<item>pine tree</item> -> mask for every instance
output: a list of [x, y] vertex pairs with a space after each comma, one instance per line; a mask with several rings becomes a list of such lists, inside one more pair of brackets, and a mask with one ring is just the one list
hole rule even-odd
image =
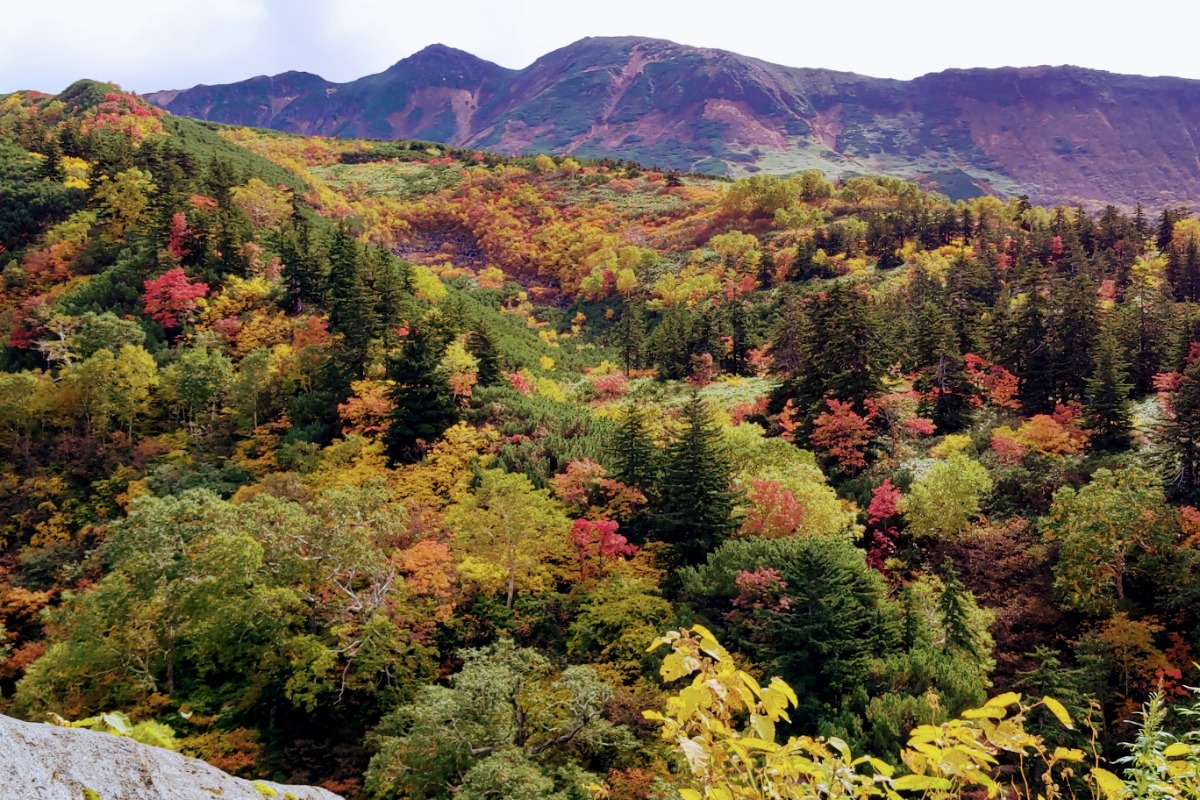
[[675, 305], [665, 311], [662, 319], [650, 337], [649, 346], [654, 364], [658, 368], [660, 377], [669, 380], [683, 379], [691, 373], [692, 357], [696, 352], [694, 343], [695, 337], [693, 315], [683, 305]]
[[684, 429], [680, 436], [667, 447], [661, 481], [661, 512], [657, 521], [658, 535], [671, 548], [666, 560], [669, 566], [678, 567], [699, 564], [736, 527], [733, 516], [736, 493], [730, 489], [732, 471], [726, 455], [721, 431], [705, 401], [698, 393], [694, 393], [682, 410], [681, 419]]
[[1114, 451], [1129, 447], [1131, 422], [1128, 398], [1132, 385], [1128, 379], [1128, 364], [1124, 361], [1122, 350], [1118, 341], [1111, 331], [1106, 331], [1100, 338], [1095, 351], [1093, 372], [1087, 383], [1087, 410], [1093, 448]]
[[294, 314], [303, 313], [306, 308], [318, 304], [324, 299], [322, 289], [325, 284], [329, 265], [326, 255], [313, 240], [311, 223], [304, 215], [297, 212], [293, 214], [293, 226], [279, 237], [278, 246], [282, 262], [282, 275], [285, 286], [285, 305]]
[[795, 385], [795, 393], [801, 407], [810, 417], [820, 413], [826, 398], [833, 397], [859, 405], [866, 399], [878, 393], [882, 371], [881, 349], [876, 310], [869, 293], [859, 287], [847, 284], [838, 284], [825, 293], [812, 299], [808, 305], [808, 325], [804, 328], [803, 357], [807, 368], [799, 375]]
[[419, 460], [425, 448], [457, 421], [458, 415], [446, 374], [441, 368], [442, 348], [439, 341], [428, 331], [418, 330], [410, 334], [401, 351], [388, 365], [388, 378], [394, 382], [391, 397], [394, 407], [386, 437], [388, 456], [396, 463], [412, 463]]
[[1052, 408], [1051, 399], [1056, 383], [1054, 371], [1055, 366], [1051, 343], [1051, 330], [1048, 304], [1039, 275], [1031, 274], [1026, 282], [1025, 303], [1016, 320], [1014, 347], [1017, 362], [1015, 372], [1020, 380], [1019, 393], [1025, 413], [1031, 415], [1046, 412]]

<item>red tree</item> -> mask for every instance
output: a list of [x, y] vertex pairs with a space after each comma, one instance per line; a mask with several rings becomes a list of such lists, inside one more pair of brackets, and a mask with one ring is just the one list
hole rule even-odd
[[618, 523], [610, 520], [592, 520], [578, 519], [572, 524], [571, 539], [580, 568], [581, 582], [600, 577], [607, 571], [607, 565], [615, 559], [629, 557], [636, 553], [637, 547], [628, 543], [626, 537], [617, 533]]
[[168, 329], [176, 329], [189, 321], [198, 304], [198, 300], [207, 294], [209, 287], [206, 283], [191, 283], [182, 268], [175, 268], [154, 279], [146, 280], [143, 298], [145, 306], [145, 313]]
[[865, 467], [865, 447], [871, 439], [871, 429], [867, 419], [855, 412], [853, 404], [832, 398], [826, 401], [829, 408], [815, 419], [810, 441], [817, 448], [836, 460], [839, 465], [849, 473]]

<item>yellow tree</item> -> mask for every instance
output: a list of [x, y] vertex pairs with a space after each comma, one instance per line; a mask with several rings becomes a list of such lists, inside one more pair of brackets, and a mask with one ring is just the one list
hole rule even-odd
[[511, 608], [517, 591], [541, 592], [550, 588], [570, 570], [569, 520], [561, 508], [545, 490], [536, 490], [525, 475], [507, 473], [497, 469], [485, 470], [479, 488], [447, 511], [447, 522], [455, 533], [453, 546], [460, 559], [459, 570], [463, 577], [475, 583], [485, 592], [506, 592], [506, 607]]

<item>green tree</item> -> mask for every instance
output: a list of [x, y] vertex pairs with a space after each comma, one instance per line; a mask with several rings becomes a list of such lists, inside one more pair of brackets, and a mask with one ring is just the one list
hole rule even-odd
[[503, 639], [488, 648], [461, 651], [462, 668], [449, 678], [449, 686], [426, 686], [413, 701], [383, 718], [375, 733], [380, 745], [368, 768], [364, 787], [371, 798], [424, 800], [465, 796], [476, 798], [516, 797], [521, 798], [578, 796], [583, 787], [577, 783], [555, 780], [554, 762], [573, 761], [582, 748], [606, 750], [628, 746], [628, 732], [603, 718], [604, 705], [612, 698], [612, 689], [600, 680], [589, 666], [573, 666], [558, 672], [535, 650], [516, 647], [511, 640]]
[[457, 421], [458, 413], [445, 371], [441, 367], [443, 353], [441, 344], [427, 329], [418, 329], [410, 333], [399, 354], [391, 359], [388, 365], [388, 378], [394, 382], [391, 396], [394, 406], [386, 439], [388, 454], [394, 463], [409, 463], [419, 460], [423, 452], [449, 427]]
[[459, 572], [487, 593], [504, 593], [507, 607], [511, 610], [517, 591], [542, 592], [552, 589], [567, 573], [571, 559], [568, 540], [570, 522], [561, 508], [549, 495], [548, 490], [535, 490], [527, 477], [494, 469], [483, 471], [479, 488], [447, 511], [447, 522], [456, 533], [453, 546], [461, 556]]
[[1100, 338], [1094, 353], [1094, 365], [1091, 376], [1087, 379], [1087, 398], [1086, 409], [1093, 448], [1114, 451], [1127, 448], [1130, 444], [1131, 416], [1129, 405], [1129, 394], [1133, 384], [1128, 381], [1128, 365], [1124, 360], [1120, 344], [1111, 332], [1105, 332]]
[[1066, 485], [1055, 492], [1050, 512], [1041, 525], [1042, 536], [1058, 545], [1058, 560], [1054, 570], [1056, 591], [1068, 607], [1084, 613], [1099, 616], [1110, 614], [1125, 597], [1127, 576], [1131, 564], [1140, 553], [1154, 553], [1170, 540], [1174, 516], [1166, 502], [1161, 484], [1154, 476], [1139, 467], [1129, 467], [1115, 472], [1105, 469], [1097, 470], [1090, 483], [1078, 490]]
[[238, 508], [206, 490], [191, 490], [174, 497], [140, 497], [127, 518], [111, 525], [103, 553], [112, 571], [93, 587], [68, 598], [54, 620], [56, 633], [46, 654], [31, 666], [18, 686], [16, 702], [20, 708], [98, 711], [116, 707], [132, 707], [153, 692], [195, 694], [208, 700], [241, 698], [287, 677], [288, 640], [302, 632], [303, 605], [296, 592], [273, 584], [264, 568], [264, 548], [240, 526]]
[[668, 446], [664, 455], [660, 492], [661, 510], [656, 521], [658, 537], [669, 545], [668, 564], [675, 567], [698, 564], [727, 536], [736, 529], [737, 524], [733, 516], [738, 495], [731, 487], [732, 474], [721, 429], [704, 399], [697, 393], [693, 393], [682, 410], [680, 418], [684, 430]]
[[992, 489], [992, 481], [985, 468], [978, 462], [961, 453], [955, 453], [948, 458], [935, 462], [924, 476], [914, 482], [904, 501], [904, 508], [910, 531], [917, 536], [940, 536], [955, 538], [965, 531], [978, 513], [981, 497]]

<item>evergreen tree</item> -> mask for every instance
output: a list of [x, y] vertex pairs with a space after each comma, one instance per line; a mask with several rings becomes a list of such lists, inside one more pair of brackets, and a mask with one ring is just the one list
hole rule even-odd
[[695, 346], [694, 315], [683, 305], [675, 305], [665, 311], [662, 319], [650, 337], [649, 343], [652, 359], [659, 371], [660, 377], [669, 380], [683, 379], [691, 373], [692, 365], [692, 356], [697, 353]]
[[478, 360], [477, 377], [477, 383], [481, 386], [494, 385], [500, 381], [503, 371], [500, 357], [493, 338], [485, 326], [479, 324], [472, 329], [467, 338], [466, 349]]
[[694, 393], [682, 410], [681, 419], [684, 429], [680, 436], [668, 446], [665, 456], [661, 484], [661, 511], [657, 521], [658, 535], [670, 548], [666, 563], [673, 567], [698, 564], [736, 527], [733, 516], [736, 493], [730, 489], [732, 471], [725, 451], [721, 430], [707, 404], [698, 393]]
[[1054, 362], [1052, 373], [1054, 377], [1056, 399], [1064, 402], [1084, 397], [1087, 377], [1092, 373], [1092, 354], [1099, 331], [1099, 309], [1096, 283], [1086, 274], [1079, 273], [1063, 283], [1060, 279], [1052, 283], [1051, 291], [1056, 301], [1053, 331], [1052, 354]]
[[314, 240], [311, 221], [302, 214], [294, 213], [292, 228], [281, 235], [277, 244], [281, 257], [283, 278], [285, 286], [285, 305], [294, 314], [301, 314], [309, 307], [321, 303], [329, 265], [326, 255]]
[[640, 302], [627, 303], [616, 328], [615, 332], [622, 363], [627, 375], [631, 370], [641, 368], [643, 361], [643, 350], [646, 340], [646, 319], [644, 305]]
[[1100, 337], [1095, 351], [1093, 371], [1087, 382], [1087, 400], [1086, 409], [1091, 430], [1091, 441], [1094, 448], [1104, 450], [1120, 450], [1129, 446], [1131, 422], [1128, 398], [1132, 385], [1128, 380], [1128, 365], [1124, 360], [1119, 342], [1111, 332], [1107, 331]]
[[928, 413], [942, 431], [959, 430], [969, 419], [971, 407], [971, 387], [965, 375], [962, 357], [958, 347], [958, 339], [950, 318], [941, 308], [933, 303], [925, 303], [918, 317], [912, 351], [916, 359], [916, 367], [922, 371], [914, 386], [927, 398]]
[[412, 332], [398, 355], [391, 360], [388, 366], [388, 378], [394, 382], [391, 397], [394, 407], [386, 437], [387, 452], [394, 463], [412, 463], [419, 460], [425, 448], [457, 421], [458, 415], [446, 374], [441, 368], [442, 348], [439, 341], [430, 333], [423, 329]]
[[1172, 398], [1174, 419], [1166, 432], [1169, 444], [1175, 458], [1175, 467], [1169, 481], [1176, 495], [1185, 500], [1194, 501], [1200, 498], [1200, 358], [1194, 358], [1186, 367], [1181, 376], [1179, 386]]
[[615, 468], [613, 474], [619, 481], [640, 491], [647, 499], [647, 505], [637, 512], [623, 529], [633, 542], [642, 543], [653, 524], [653, 509], [660, 507], [659, 487], [662, 464], [662, 454], [651, 438], [649, 431], [649, 412], [639, 405], [631, 403], [626, 405], [624, 418], [613, 439], [611, 452]]
[[1054, 356], [1051, 345], [1051, 332], [1049, 301], [1043, 291], [1042, 280], [1030, 270], [1031, 276], [1026, 280], [1025, 303], [1016, 320], [1013, 347], [1016, 358], [1014, 373], [1019, 377], [1019, 393], [1025, 413], [1032, 415], [1049, 411], [1052, 407], [1051, 399], [1056, 383]]
[[330, 267], [327, 294], [331, 330], [342, 337], [338, 360], [341, 368], [348, 377], [347, 382], [364, 377], [371, 343], [380, 321], [376, 312], [376, 302], [365, 281], [361, 248], [344, 227], [338, 227], [329, 251]]
[[979, 659], [990, 654], [980, 652], [980, 642], [972, 624], [971, 613], [973, 604], [969, 599], [966, 588], [959, 578], [952, 561], [948, 557], [943, 564], [943, 589], [938, 600], [938, 606], [945, 634], [943, 649], [947, 651], [957, 650], [974, 658]]
[[878, 394], [883, 360], [877, 318], [877, 310], [868, 292], [859, 287], [843, 283], [809, 300], [807, 307], [808, 323], [803, 330], [802, 357], [806, 368], [798, 375], [792, 387], [800, 407], [811, 418], [822, 412], [826, 398], [837, 398], [860, 406], [864, 400]]

